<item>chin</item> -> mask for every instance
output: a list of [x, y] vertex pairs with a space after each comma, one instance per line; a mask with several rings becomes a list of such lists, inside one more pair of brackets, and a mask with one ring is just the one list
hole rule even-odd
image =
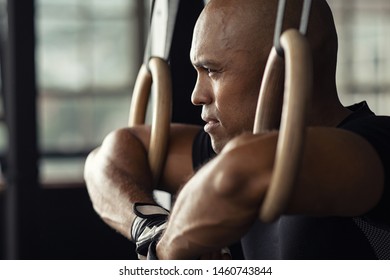
[[211, 138], [212, 147], [215, 153], [219, 154], [225, 146], [228, 141], [225, 140], [225, 141], [218, 139], [220, 140], [217, 140], [212, 137]]

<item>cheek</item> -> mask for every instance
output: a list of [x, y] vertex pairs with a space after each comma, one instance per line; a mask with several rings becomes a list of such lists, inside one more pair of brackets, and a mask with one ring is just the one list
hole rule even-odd
[[[260, 82], [256, 81], [253, 76], [247, 75], [242, 75], [241, 79], [233, 79], [226, 83], [224, 87], [220, 87], [216, 93], [215, 98], [216, 96], [215, 102], [219, 115], [221, 123], [229, 135], [233, 136], [245, 131], [252, 131], [259, 93]], [[242, 76], [245, 77], [243, 80]]]
[[230, 100], [226, 100], [226, 103], [221, 103], [220, 106], [221, 122], [222, 124], [230, 135], [234, 136], [243, 132], [244, 131], [252, 131], [253, 129], [255, 112], [256, 112], [257, 101], [257, 97], [255, 98], [231, 98]]

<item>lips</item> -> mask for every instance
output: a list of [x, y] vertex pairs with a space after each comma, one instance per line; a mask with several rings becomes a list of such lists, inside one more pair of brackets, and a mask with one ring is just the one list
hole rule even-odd
[[202, 115], [202, 118], [206, 123], [204, 127], [204, 131], [207, 133], [211, 134], [212, 133], [219, 127], [220, 127], [220, 123], [217, 119], [209, 117], [203, 117]]

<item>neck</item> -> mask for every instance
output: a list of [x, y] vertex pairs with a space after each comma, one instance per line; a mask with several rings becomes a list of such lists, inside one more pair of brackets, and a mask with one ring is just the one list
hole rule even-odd
[[321, 91], [315, 91], [317, 95], [313, 96], [312, 101], [312, 105], [308, 115], [308, 125], [313, 126], [322, 126], [335, 127], [343, 121], [346, 117], [352, 113], [349, 109], [343, 106], [338, 98], [337, 91], [335, 90], [325, 92]]

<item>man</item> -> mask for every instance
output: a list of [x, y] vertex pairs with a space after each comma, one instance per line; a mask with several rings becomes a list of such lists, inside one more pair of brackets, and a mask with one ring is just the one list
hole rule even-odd
[[[349, 108], [342, 106], [338, 98], [335, 80], [337, 49], [337, 37], [331, 13], [325, 0], [313, 1], [308, 33], [313, 55], [314, 83], [308, 118], [309, 126], [306, 137], [303, 161], [293, 195], [283, 216], [275, 223], [265, 224], [258, 220], [258, 213], [271, 178], [278, 134], [274, 131], [260, 135], [245, 133], [252, 131], [258, 95], [265, 64], [271, 48], [277, 4], [277, 0], [210, 0], [195, 25], [190, 57], [199, 76], [191, 98], [194, 104], [202, 106], [202, 117], [206, 124], [202, 132], [198, 126], [172, 125], [167, 160], [159, 186], [170, 193], [179, 193], [168, 222], [164, 210], [155, 205], [151, 175], [146, 156], [150, 132], [148, 127], [142, 126], [117, 130], [107, 136], [101, 147], [92, 152], [86, 161], [85, 176], [89, 193], [95, 209], [105, 222], [136, 243], [138, 253], [146, 255], [145, 246], [150, 255], [162, 259], [184, 259], [205, 257], [222, 257], [219, 250], [241, 240], [245, 259], [293, 259], [390, 258], [389, 165], [390, 121], [388, 117], [375, 117], [364, 102]], [[298, 27], [302, 1], [287, 1], [285, 27]], [[201, 164], [205, 165], [194, 174], [194, 170]]]

